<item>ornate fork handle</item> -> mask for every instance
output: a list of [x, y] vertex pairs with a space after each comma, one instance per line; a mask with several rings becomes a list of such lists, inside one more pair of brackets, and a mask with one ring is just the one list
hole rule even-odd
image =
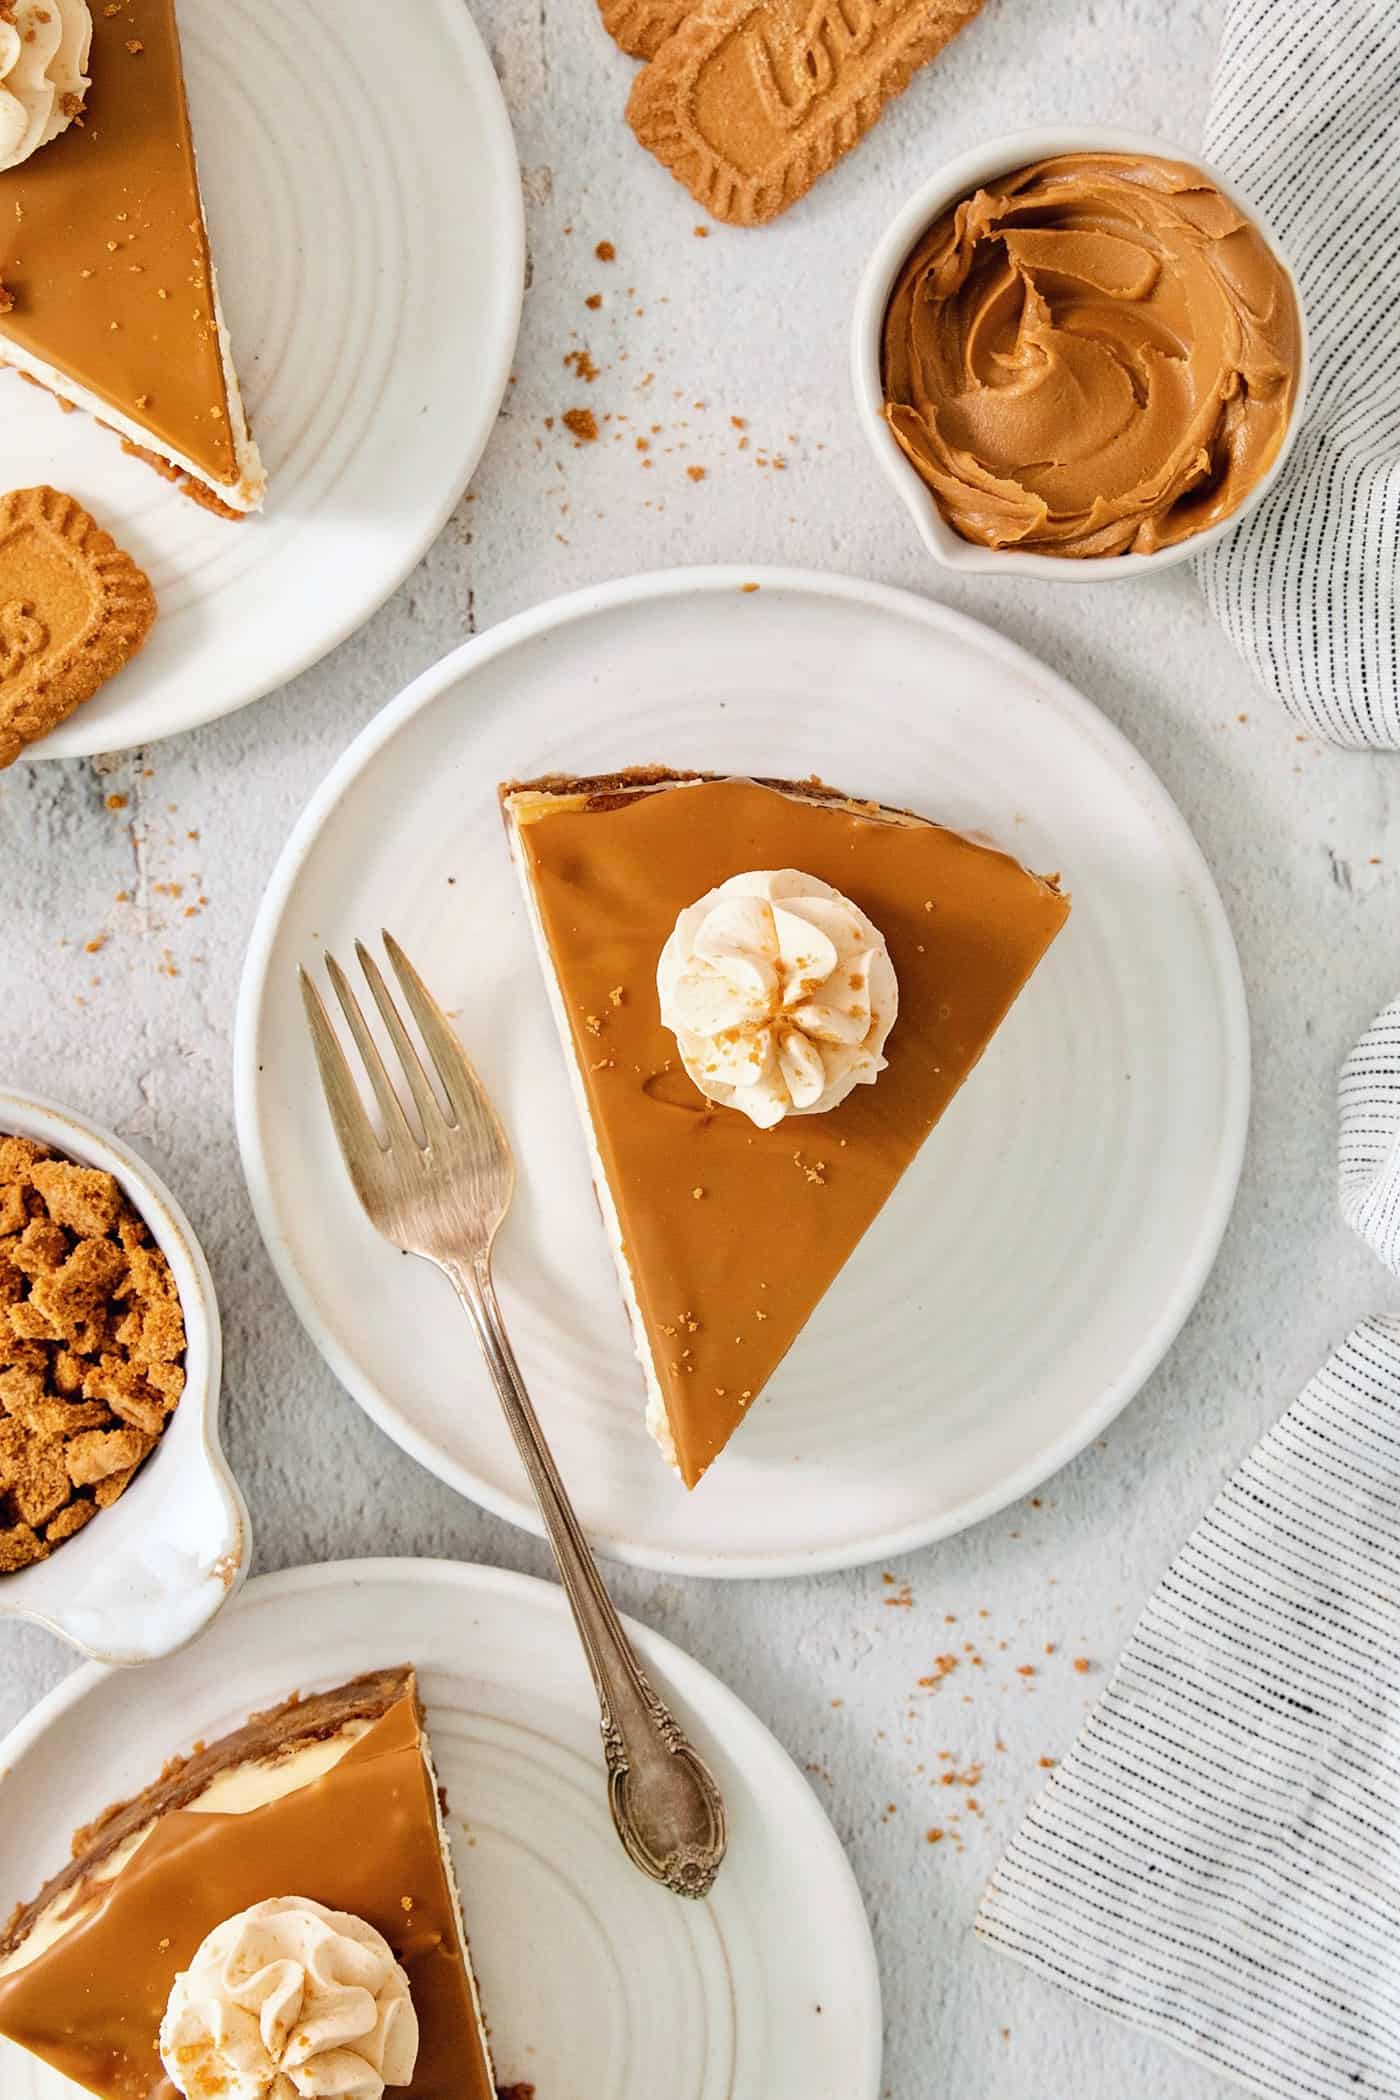
[[640, 1869], [679, 1895], [701, 1898], [711, 1889], [726, 1850], [726, 1813], [714, 1780], [641, 1669], [606, 1590], [540, 1428], [505, 1328], [492, 1283], [489, 1256], [442, 1263], [477, 1333], [516, 1444], [537, 1498], [598, 1694], [612, 1816], [625, 1849]]

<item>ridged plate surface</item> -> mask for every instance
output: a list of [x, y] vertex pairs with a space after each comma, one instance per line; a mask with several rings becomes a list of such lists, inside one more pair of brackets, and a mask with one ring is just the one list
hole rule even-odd
[[[1213, 1260], [1238, 1181], [1248, 1098], [1247, 1024], [1236, 956], [1216, 890], [1186, 826], [1148, 767], [1101, 715], [1045, 668], [983, 627], [919, 598], [864, 584], [760, 570], [675, 572], [584, 592], [506, 623], [438, 666], [370, 724], [311, 803], [276, 870], [255, 931], [241, 995], [235, 1079], [245, 1168], [266, 1241], [305, 1322], [341, 1378], [384, 1427], [449, 1482], [515, 1521], [536, 1522], [506, 1429], [448, 1285], [379, 1241], [352, 1198], [323, 1109], [298, 997], [295, 966], [389, 926], [454, 1013], [517, 1145], [520, 1191], [498, 1251], [503, 1302], [528, 1380], [585, 1524], [603, 1549], [650, 1566], [732, 1575], [787, 1573], [878, 1558], [961, 1528], [1029, 1490], [1083, 1446], [1137, 1390], [1177, 1332]], [[591, 1191], [587, 1161], [497, 810], [497, 781], [555, 770], [592, 773], [640, 762], [824, 779], [990, 837], [1042, 872], [1060, 870], [1075, 901], [1069, 924], [968, 1083], [726, 1452], [692, 1496], [663, 1468], [642, 1425], [642, 1388]]]
[[79, 498], [151, 574], [161, 614], [143, 653], [31, 754], [66, 757], [126, 747], [213, 720], [287, 681], [359, 626], [411, 569], [441, 528], [482, 453], [505, 385], [519, 318], [523, 269], [523, 215], [515, 150], [500, 87], [463, 0], [417, 0], [395, 9], [391, 36], [379, 0], [300, 0], [293, 10], [269, 0], [180, 0], [178, 14], [206, 214], [243, 393], [271, 481], [265, 513], [238, 524], [216, 518], [179, 494], [85, 415], [70, 414], [12, 373], [0, 373], [0, 447], [6, 488], [48, 481]]
[[[594, 1693], [559, 1590], [504, 1570], [422, 1561], [376, 1561], [305, 1569], [255, 1580], [192, 1649], [135, 1673], [84, 1669], [62, 1686], [0, 1747], [5, 1842], [0, 1850], [0, 1915], [62, 1861], [73, 1825], [153, 1777], [165, 1758], [302, 1688], [324, 1687], [366, 1669], [412, 1660], [418, 1668], [499, 2078], [531, 2083], [546, 2100], [875, 2100], [880, 2072], [880, 1997], [869, 1930], [849, 1864], [809, 1785], [768, 1731], [718, 1680], [662, 1638], [631, 1628], [656, 1683], [665, 1689], [722, 1786], [730, 1819], [730, 1853], [710, 1899], [687, 1904], [650, 1884], [627, 1861], [609, 1821]], [[78, 2088], [0, 2042], [0, 2090], [7, 2100], [58, 2100]]]

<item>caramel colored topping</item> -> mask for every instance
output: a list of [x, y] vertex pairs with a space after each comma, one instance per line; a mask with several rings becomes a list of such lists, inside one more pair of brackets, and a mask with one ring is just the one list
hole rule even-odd
[[[848, 802], [816, 783], [766, 785], [738, 778], [682, 785], [653, 767], [591, 781], [535, 783], [560, 798], [521, 817], [518, 834], [573, 1032], [573, 1040], [683, 1478], [693, 1486], [729, 1438], [967, 1075], [1069, 911], [1066, 898], [1011, 859], [923, 820]], [[760, 1130], [739, 1113], [709, 1105], [674, 1062], [674, 1042], [659, 1020], [655, 965], [679, 912], [739, 869], [797, 867], [833, 884], [865, 910], [887, 939], [899, 981], [899, 1016], [888, 1042], [888, 1069], [829, 1113]], [[629, 996], [608, 1013], [609, 1067], [596, 1070], [585, 1018], [621, 983]], [[676, 1353], [677, 1309], [693, 1344]], [[930, 920], [922, 901], [934, 895], [941, 908]], [[757, 1292], [765, 1306], [749, 1329]]]
[[955, 531], [972, 543], [1074, 557], [1153, 552], [1228, 518], [1269, 469], [1285, 438], [1296, 390], [1302, 340], [1295, 298], [1286, 273], [1256, 227], [1194, 167], [1158, 159], [1086, 153], [1061, 155], [990, 182], [930, 227], [902, 268], [886, 314], [883, 345], [885, 418]]
[[[236, 483], [238, 471], [210, 283], [210, 257], [200, 209], [173, 0], [130, 0], [122, 11], [95, 15], [85, 126], [74, 125], [16, 169], [0, 174], [0, 277], [16, 297], [0, 328], [0, 356], [6, 337], [151, 430], [153, 438], [194, 463], [216, 483]], [[154, 284], [192, 281], [190, 298], [158, 304]], [[133, 407], [141, 393], [151, 394], [148, 410]]]
[[[411, 1673], [398, 1672], [286, 1709], [186, 1762], [177, 1762], [147, 1798], [118, 1809], [79, 1839], [80, 1857], [67, 1877], [75, 1923], [29, 1965], [0, 1978], [0, 2031], [105, 2100], [174, 2100], [155, 2053], [158, 2029], [173, 1980], [214, 1926], [246, 1907], [290, 1890], [364, 1918], [382, 1933], [407, 1972], [422, 2034], [417, 2071], [402, 2100], [492, 2100], [493, 2091], [458, 1944], [452, 1897], [439, 1849], [437, 1807], [423, 1754]], [[209, 1779], [243, 1761], [289, 1754], [302, 1742], [338, 1732], [337, 1709], [379, 1708], [370, 1728], [322, 1778], [244, 1815], [200, 1812], [197, 1796]], [[152, 1823], [159, 1816], [134, 1856], [108, 1884], [83, 1879], [112, 1844]]]

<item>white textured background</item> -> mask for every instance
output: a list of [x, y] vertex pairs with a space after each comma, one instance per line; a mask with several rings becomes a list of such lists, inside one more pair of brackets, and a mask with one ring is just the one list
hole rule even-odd
[[[855, 155], [775, 228], [694, 236], [703, 214], [634, 144], [620, 117], [631, 67], [603, 37], [590, 0], [477, 0], [516, 122], [530, 213], [531, 276], [514, 384], [473, 491], [425, 563], [360, 635], [282, 694], [206, 732], [111, 761], [17, 768], [0, 778], [0, 1077], [59, 1096], [129, 1138], [168, 1178], [204, 1237], [227, 1327], [227, 1442], [254, 1511], [260, 1568], [370, 1553], [460, 1555], [546, 1573], [545, 1550], [455, 1498], [381, 1438], [338, 1389], [296, 1324], [265, 1262], [242, 1186], [229, 1103], [230, 1031], [239, 967], [256, 900], [295, 815], [334, 757], [386, 699], [454, 643], [543, 597], [604, 577], [674, 562], [778, 560], [848, 571], [931, 592], [1011, 634], [1080, 686], [1147, 754], [1188, 816], [1217, 875], [1241, 950], [1254, 1027], [1255, 1111], [1240, 1204], [1203, 1302], [1161, 1371], [1106, 1438], [1027, 1506], [892, 1568], [772, 1586], [684, 1584], [617, 1572], [615, 1595], [730, 1681], [807, 1767], [854, 1859], [878, 1940], [888, 2013], [887, 2093], [895, 2100], [1209, 2099], [1227, 2089], [1201, 2070], [1073, 2005], [972, 1941], [976, 1896], [1049, 1759], [1066, 1749], [1150, 1588], [1230, 1467], [1359, 1315], [1397, 1307], [1395, 1287], [1337, 1220], [1333, 1182], [1334, 1072], [1358, 1030], [1396, 990], [1400, 843], [1391, 759], [1338, 754], [1300, 737], [1237, 663], [1181, 569], [1153, 583], [1076, 590], [1016, 582], [956, 585], [930, 567], [856, 432], [846, 378], [849, 302], [868, 247], [906, 193], [944, 156], [1021, 123], [1080, 118], [1142, 128], [1191, 147], [1202, 123], [1219, 23], [1213, 0], [995, 0]], [[0, 1626], [0, 1730], [63, 1674], [70, 1658], [42, 1635]], [[545, 419], [591, 407], [604, 436], [579, 448]], [[564, 360], [583, 347], [599, 370], [587, 383]], [[920, 1685], [950, 1653], [961, 1661], [936, 1689]]]

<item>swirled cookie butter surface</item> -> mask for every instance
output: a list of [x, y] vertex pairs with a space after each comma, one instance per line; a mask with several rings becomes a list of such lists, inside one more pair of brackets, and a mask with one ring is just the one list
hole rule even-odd
[[1271, 467], [1285, 436], [1296, 392], [1301, 343], [1299, 316], [1290, 280], [1258, 229], [1198, 170], [1181, 162], [1116, 154], [1072, 153], [1050, 158], [990, 182], [934, 222], [904, 263], [886, 312], [883, 340], [884, 416], [953, 529], [973, 543], [1071, 557], [1153, 552], [1206, 529], [1230, 515]]

